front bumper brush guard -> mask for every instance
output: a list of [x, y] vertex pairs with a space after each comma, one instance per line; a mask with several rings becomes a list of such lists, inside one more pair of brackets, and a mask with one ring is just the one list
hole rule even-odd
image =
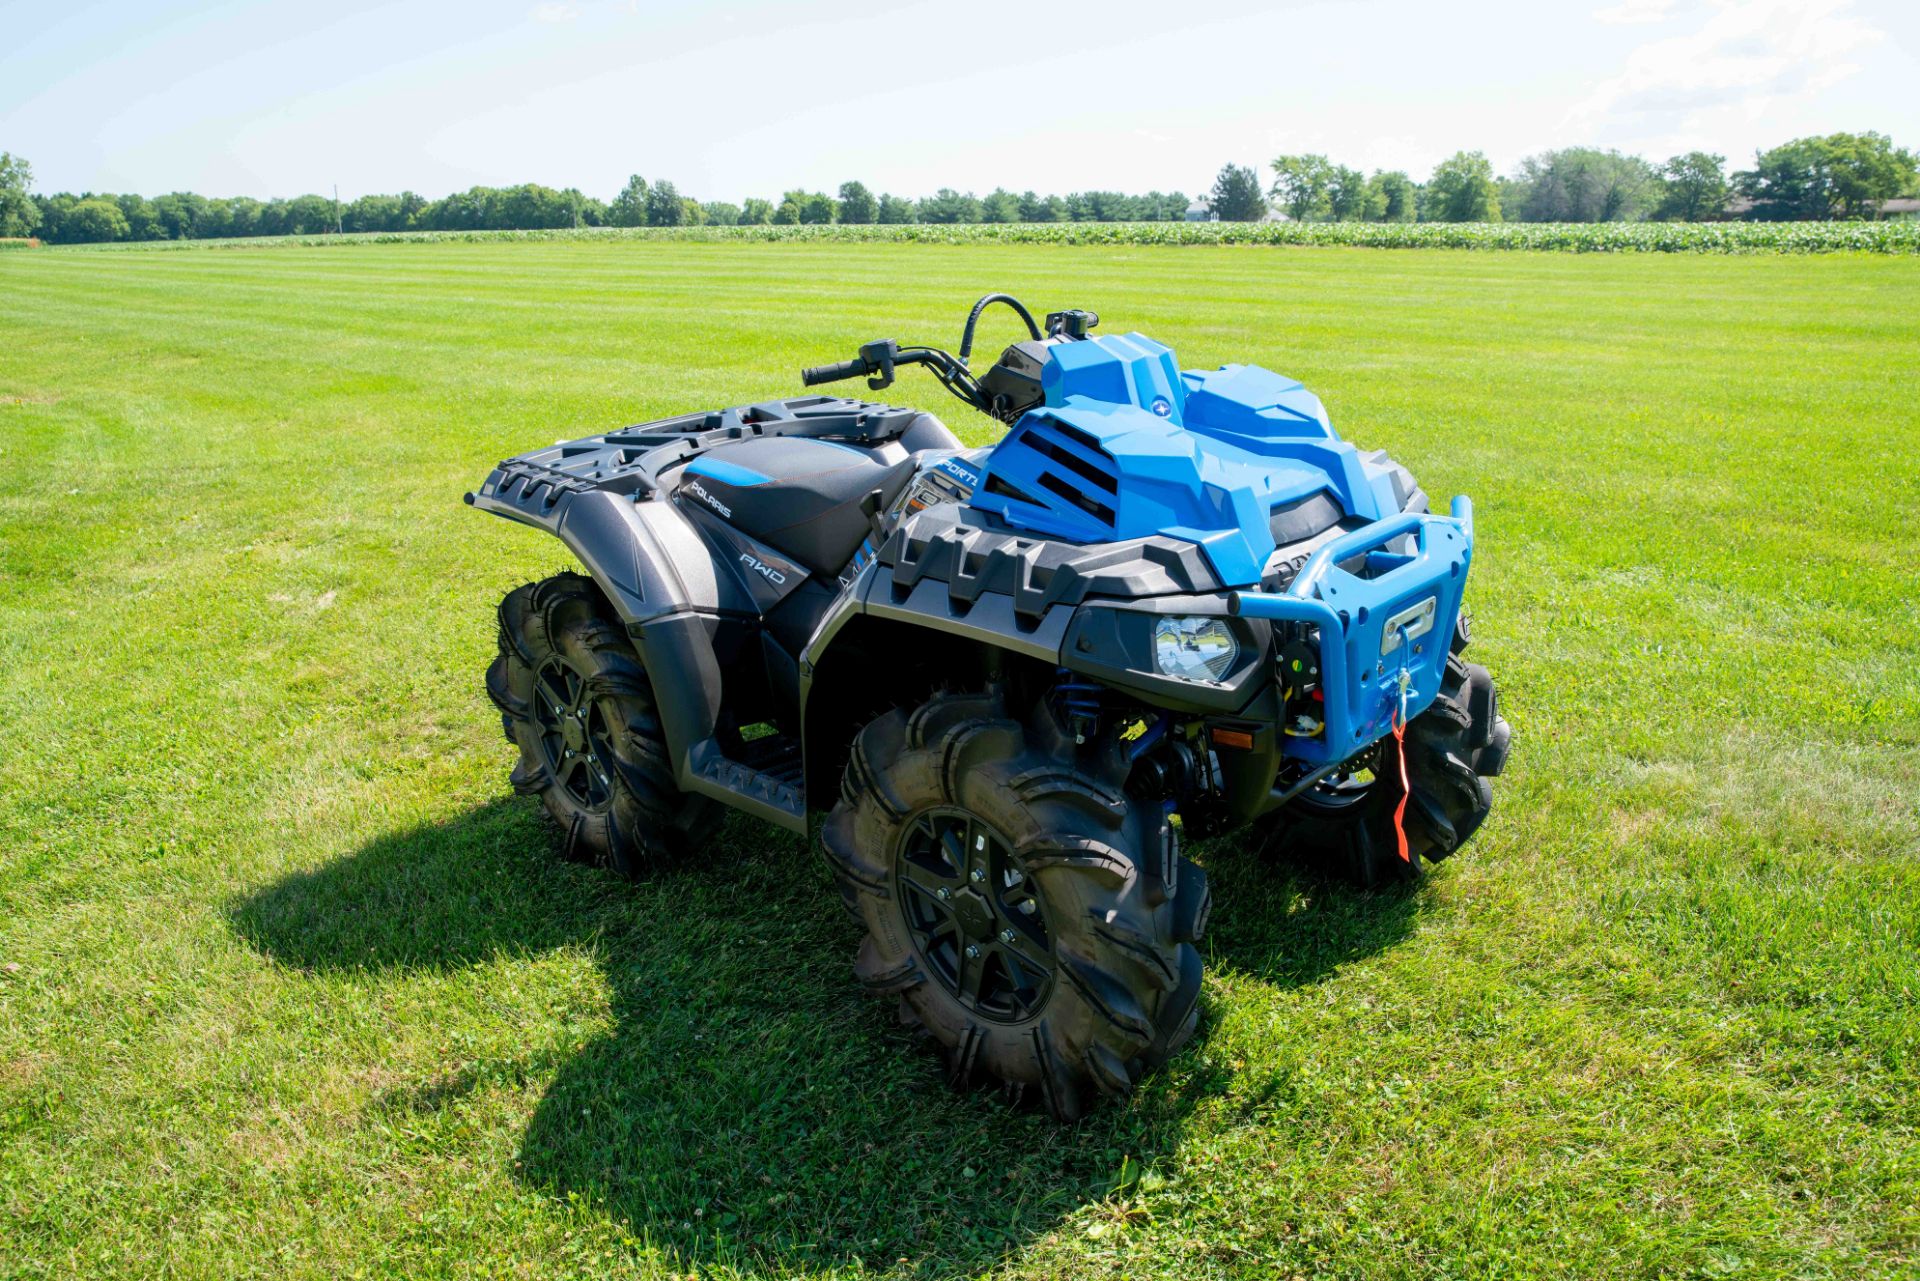
[[[1288, 756], [1316, 765], [1333, 765], [1352, 756], [1389, 731], [1401, 698], [1401, 671], [1407, 672], [1406, 715], [1410, 719], [1431, 704], [1441, 688], [1472, 556], [1472, 504], [1466, 496], [1455, 497], [1448, 516], [1404, 512], [1350, 532], [1317, 549], [1284, 593], [1233, 592], [1227, 600], [1230, 614], [1317, 626], [1325, 717], [1320, 736], [1288, 739]], [[1415, 542], [1412, 553], [1390, 552], [1388, 545], [1411, 534]], [[1360, 559], [1357, 573], [1342, 567]]]

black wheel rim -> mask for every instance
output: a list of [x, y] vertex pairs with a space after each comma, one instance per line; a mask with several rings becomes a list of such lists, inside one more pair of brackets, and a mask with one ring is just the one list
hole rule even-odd
[[1054, 981], [1052, 934], [1045, 906], [1028, 873], [1000, 833], [958, 808], [925, 811], [910, 820], [899, 842], [895, 860], [896, 889], [915, 946], [927, 970], [970, 1011], [991, 1022], [1014, 1023], [1032, 1017], [1043, 1005]]
[[571, 664], [554, 657], [541, 666], [534, 681], [533, 710], [544, 762], [562, 790], [585, 809], [597, 813], [609, 808], [613, 798], [609, 725], [605, 710], [588, 691], [586, 680]]

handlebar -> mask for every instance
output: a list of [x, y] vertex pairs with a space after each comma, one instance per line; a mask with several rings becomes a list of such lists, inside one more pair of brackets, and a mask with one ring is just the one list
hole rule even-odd
[[[869, 389], [877, 391], [892, 385], [898, 365], [926, 364], [944, 387], [961, 401], [991, 416], [1000, 417], [1007, 411], [969, 370], [969, 359], [977, 324], [983, 312], [994, 303], [1004, 304], [1017, 313], [1034, 341], [1043, 341], [1042, 331], [1026, 308], [1010, 295], [989, 294], [976, 303], [967, 319], [958, 356], [936, 348], [917, 345], [902, 347], [895, 339], [865, 343], [854, 359], [802, 369], [803, 385], [813, 386], [867, 375]], [[1082, 339], [1099, 319], [1092, 312], [1070, 311], [1049, 314], [1046, 332], [1049, 338]]]
[[964, 402], [990, 414], [992, 410], [990, 400], [963, 363], [951, 354], [934, 348], [915, 346], [903, 348], [893, 339], [864, 344], [853, 359], [832, 364], [802, 369], [802, 383], [811, 386], [867, 375], [868, 389], [878, 391], [892, 385], [897, 366], [918, 364], [929, 366], [939, 381], [953, 394]]
[[866, 360], [860, 358], [820, 366], [808, 367], [802, 370], [802, 385], [810, 386], [839, 381], [867, 374], [869, 370]]

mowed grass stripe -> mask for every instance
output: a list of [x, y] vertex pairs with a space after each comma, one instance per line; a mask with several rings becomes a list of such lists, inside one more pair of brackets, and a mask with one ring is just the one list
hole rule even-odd
[[[22, 253], [0, 264], [0, 642], [0, 963], [0, 1116], [0, 1260], [18, 1273], [441, 1272], [1109, 1275], [1356, 1275], [1763, 1273], [1901, 1275], [1914, 1268], [1920, 1187], [1916, 1097], [1920, 660], [1912, 586], [1920, 268], [1897, 258], [1603, 258], [1422, 252], [556, 242], [181, 254]], [[564, 550], [457, 501], [505, 453], [650, 416], [795, 392], [795, 371], [878, 335], [952, 343], [967, 302], [992, 287], [1154, 334], [1194, 366], [1249, 359], [1304, 378], [1352, 439], [1393, 450], [1439, 501], [1461, 490], [1477, 499], [1476, 656], [1494, 668], [1521, 741], [1484, 836], [1416, 895], [1359, 896], [1263, 866], [1229, 839], [1202, 850], [1218, 889], [1204, 1039], [1120, 1109], [1069, 1132], [957, 1097], [847, 976], [854, 939], [804, 844], [735, 823], [707, 863], [631, 888], [551, 863], [551, 835], [504, 787], [508, 754], [478, 688], [501, 592], [565, 562]], [[945, 413], [934, 386], [907, 378], [897, 394]], [[981, 351], [1015, 336], [1001, 316]], [[990, 425], [947, 415], [976, 442]]]

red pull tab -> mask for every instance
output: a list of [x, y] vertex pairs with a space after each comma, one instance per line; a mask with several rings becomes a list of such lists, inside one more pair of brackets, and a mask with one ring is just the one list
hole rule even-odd
[[1405, 724], [1400, 716], [1396, 714], [1393, 725], [1393, 737], [1396, 744], [1401, 795], [1394, 811], [1394, 825], [1399, 857], [1406, 863], [1411, 863], [1409, 846], [1404, 826], [1404, 818], [1410, 789], [1407, 771], [1404, 741]]

